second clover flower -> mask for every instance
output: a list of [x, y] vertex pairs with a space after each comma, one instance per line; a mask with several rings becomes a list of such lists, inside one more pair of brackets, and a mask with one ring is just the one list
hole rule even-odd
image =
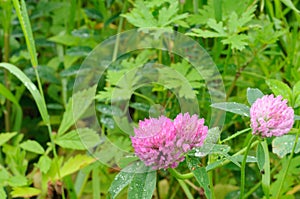
[[148, 166], [150, 166], [154, 169], [164, 169], [177, 167], [179, 163], [183, 161], [185, 153], [194, 148], [195, 147], [201, 147], [207, 135], [208, 127], [204, 125], [204, 119], [198, 119], [197, 115], [190, 116], [187, 112], [184, 114], [179, 114], [174, 120], [174, 122], [168, 118], [164, 116], [157, 118], [146, 119], [139, 122], [139, 127], [134, 129], [136, 135], [131, 137], [133, 148], [134, 146], [135, 154]]
[[277, 96], [275, 99], [273, 95], [266, 95], [261, 98], [256, 100], [250, 108], [251, 126], [254, 135], [260, 135], [263, 137], [281, 136], [288, 133], [291, 129], [293, 125], [294, 121], [294, 112], [292, 108], [287, 106], [287, 100], [282, 100], [282, 96]]

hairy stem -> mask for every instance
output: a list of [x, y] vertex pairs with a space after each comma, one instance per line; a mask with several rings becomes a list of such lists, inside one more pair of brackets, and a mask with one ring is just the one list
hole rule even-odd
[[243, 160], [241, 166], [241, 179], [240, 194], [240, 199], [243, 199], [244, 198], [245, 182], [245, 171], [247, 156], [251, 147], [251, 144], [255, 137], [253, 136], [252, 136], [247, 145]]

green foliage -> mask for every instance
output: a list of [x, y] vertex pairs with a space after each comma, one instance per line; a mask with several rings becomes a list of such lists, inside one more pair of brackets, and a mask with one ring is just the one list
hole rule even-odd
[[247, 99], [249, 104], [251, 105], [259, 98], [261, 98], [265, 95], [258, 89], [248, 88], [247, 91]]
[[192, 173], [194, 174], [196, 179], [202, 188], [204, 189], [205, 195], [207, 198], [211, 198], [212, 196], [211, 189], [210, 191], [209, 184], [209, 178], [205, 168], [199, 166], [200, 162], [198, 159], [192, 157], [188, 157], [187, 160], [187, 164]]
[[224, 13], [220, 22], [215, 19], [214, 6], [216, 6], [214, 1], [212, 0], [208, 1], [208, 5], [201, 11], [199, 15], [200, 21], [192, 21], [195, 23], [201, 23], [206, 25], [207, 29], [194, 28], [191, 33], [188, 33], [188, 35], [206, 38], [222, 38], [221, 42], [230, 46], [231, 49], [243, 50], [248, 44], [249, 40], [249, 36], [243, 32], [249, 29], [246, 25], [253, 19], [256, 8], [256, 4], [249, 4], [246, 8], [245, 6], [249, 1], [242, 6], [239, 11], [235, 10], [238, 6], [234, 4], [239, 2], [233, 0], [226, 2], [226, 6], [222, 7], [222, 13]]
[[38, 189], [30, 187], [15, 187], [11, 193], [12, 197], [14, 198], [18, 197], [22, 197], [26, 198], [35, 196], [39, 195], [41, 191]]
[[[58, 134], [59, 136], [63, 134], [80, 118], [86, 111], [93, 100], [93, 95], [95, 91], [95, 86], [88, 89], [89, 90], [84, 90], [74, 94], [71, 99], [69, 99], [68, 103], [66, 106], [66, 111], [64, 112], [61, 124], [58, 130]], [[76, 100], [73, 99], [76, 98]]]
[[[52, 188], [58, 191], [60, 183], [68, 194], [58, 193], [58, 197], [83, 198], [204, 198], [239, 198], [241, 162], [245, 159], [245, 198], [266, 198], [270, 190], [270, 198], [299, 198], [299, 154], [300, 148], [298, 135], [300, 108], [300, 67], [299, 1], [283, 0], [265, 1], [239, 0], [175, 1], [171, 0], [103, 1], [40, 1], [8, 0], [0, 2], [0, 66], [5, 72], [0, 71], [0, 142], [0, 198], [27, 198], [32, 197], [45, 198]], [[183, 108], [178, 98], [196, 102], [195, 111], [200, 109], [199, 117], [205, 118], [205, 123], [210, 128], [203, 146], [190, 151], [183, 162], [176, 169], [191, 179], [179, 181], [166, 170], [153, 171], [141, 163], [134, 154], [129, 135], [133, 135], [133, 129], [139, 121], [149, 117], [156, 117], [163, 114], [173, 119]], [[144, 34], [147, 26], [159, 31], [154, 34], [156, 39], [152, 49], [139, 49], [129, 52], [115, 59], [105, 61], [113, 61], [103, 73], [98, 83], [87, 89], [72, 90], [83, 61], [97, 45], [113, 35], [135, 28]], [[295, 123], [292, 130], [286, 135], [265, 140], [263, 144], [256, 141], [250, 145], [249, 154], [245, 154], [245, 148], [251, 137], [249, 122], [249, 106], [265, 94], [281, 95], [295, 111]], [[212, 92], [219, 92], [217, 75], [203, 68], [211, 66], [205, 56], [189, 52], [191, 56], [184, 57], [171, 53], [176, 44], [160, 39], [161, 33], [174, 31], [182, 33], [197, 41], [211, 56], [221, 75], [226, 93], [226, 101], [211, 102]], [[99, 129], [89, 127], [92, 107], [96, 111]], [[225, 121], [218, 129], [216, 124], [223, 119], [216, 110], [227, 111]], [[194, 56], [204, 58], [203, 67], [190, 62]], [[124, 46], [116, 41], [114, 48], [104, 52], [121, 52]], [[158, 44], [166, 49], [155, 49]], [[207, 73], [211, 79], [200, 76]], [[99, 67], [105, 64], [100, 59]]]
[[20, 144], [20, 147], [25, 150], [31, 152], [39, 154], [43, 154], [45, 152], [42, 146], [37, 142], [33, 140], [26, 140], [26, 141]]
[[[277, 154], [280, 158], [282, 158], [286, 156], [288, 154], [292, 152], [294, 142], [296, 138], [296, 136], [294, 135], [283, 135], [283, 136], [275, 138], [272, 142], [272, 149], [273, 153]], [[297, 144], [294, 152], [297, 153], [299, 153], [300, 151], [300, 143], [298, 142]]]
[[60, 136], [55, 139], [55, 143], [63, 148], [79, 150], [85, 150], [89, 148], [91, 148], [97, 145], [100, 141], [99, 137], [95, 131], [91, 129], [87, 128], [82, 129], [78, 128]]
[[247, 106], [246, 105], [234, 102], [227, 102], [223, 103], [216, 103], [211, 105], [211, 107], [216, 108], [227, 111], [237, 114], [242, 115], [248, 117], [250, 116], [250, 108]]
[[1, 133], [0, 136], [0, 146], [1, 146], [11, 139], [12, 138], [18, 133], [15, 132], [13, 133]]
[[147, 199], [148, 198], [152, 198], [153, 192], [155, 188], [156, 180], [156, 172], [145, 166], [143, 163], [139, 162], [134, 162], [136, 163], [131, 164], [122, 170], [115, 178], [109, 190], [110, 195], [112, 198], [116, 198], [116, 197], [125, 187], [129, 185], [128, 192], [128, 198], [138, 199], [139, 198], [143, 198]]
[[[175, 23], [187, 17], [189, 15], [186, 13], [182, 14], [178, 14], [179, 6], [179, 2], [177, 1], [166, 0], [160, 1], [155, 2], [155, 1], [148, 3], [140, 0], [135, 2], [134, 6], [135, 8], [129, 13], [123, 15], [129, 22], [135, 26], [140, 28], [149, 27], [154, 27], [152, 28], [159, 27], [170, 28], [172, 23]], [[166, 5], [168, 6], [163, 6]]]

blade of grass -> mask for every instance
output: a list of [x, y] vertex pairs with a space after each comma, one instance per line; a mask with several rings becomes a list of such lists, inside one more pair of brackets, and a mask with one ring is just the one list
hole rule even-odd
[[93, 199], [100, 199], [100, 184], [99, 173], [99, 169], [100, 168], [96, 167], [94, 169], [93, 167], [92, 174], [92, 179], [93, 195]]
[[25, 0], [21, 0], [21, 6], [18, 0], [12, 0], [21, 26], [24, 34], [28, 50], [30, 55], [30, 59], [33, 67], [36, 68], [38, 65], [37, 55], [36, 51], [35, 44], [29, 19], [27, 12], [26, 5], [24, 1]]
[[0, 67], [7, 69], [7, 70], [18, 78], [24, 85], [29, 91], [33, 97], [37, 105], [38, 109], [45, 124], [50, 124], [50, 122], [46, 106], [45, 102], [37, 88], [32, 82], [19, 68], [14, 65], [7, 63], [0, 63]]

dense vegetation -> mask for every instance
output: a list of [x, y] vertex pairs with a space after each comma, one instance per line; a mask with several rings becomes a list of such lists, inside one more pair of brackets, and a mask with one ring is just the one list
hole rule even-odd
[[[0, 146], [0, 198], [135, 198], [238, 198], [241, 193], [243, 198], [300, 198], [300, 168], [299, 144], [300, 70], [300, 6], [300, 0], [154, 0], [148, 1], [94, 0], [90, 1], [76, 0], [27, 0], [0, 0]], [[194, 114], [205, 119], [205, 124], [209, 129], [207, 138], [202, 149], [190, 151], [175, 170], [162, 169], [154, 171], [142, 164], [134, 154], [131, 139], [139, 121], [151, 117], [156, 118], [163, 114], [173, 120], [180, 112]], [[251, 134], [249, 108], [256, 99], [268, 94], [283, 97], [295, 113], [295, 124], [286, 136], [263, 138]]]

